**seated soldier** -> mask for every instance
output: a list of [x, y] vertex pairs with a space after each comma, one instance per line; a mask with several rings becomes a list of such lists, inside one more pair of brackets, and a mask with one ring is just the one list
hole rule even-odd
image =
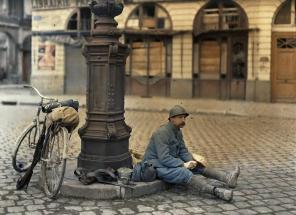
[[185, 126], [185, 118], [189, 115], [183, 107], [176, 105], [169, 111], [169, 122], [165, 125], [162, 126], [153, 133], [144, 155], [144, 161], [148, 161], [152, 163], [156, 169], [158, 178], [166, 182], [176, 184], [182, 184], [190, 186], [199, 190], [200, 191], [211, 194], [219, 198], [227, 201], [231, 201], [233, 197], [233, 190], [215, 187], [200, 179], [196, 174], [200, 174], [208, 178], [216, 179], [225, 183], [228, 188], [235, 188], [240, 171], [238, 165], [233, 172], [228, 173], [219, 171], [202, 165], [194, 159], [192, 155], [185, 146], [181, 129]]

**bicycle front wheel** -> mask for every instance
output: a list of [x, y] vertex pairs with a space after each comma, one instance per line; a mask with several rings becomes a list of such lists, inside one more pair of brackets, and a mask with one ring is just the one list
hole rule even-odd
[[66, 128], [62, 127], [56, 127], [58, 128], [48, 131], [50, 132], [47, 141], [46, 141], [42, 151], [41, 164], [41, 175], [43, 183], [43, 187], [46, 195], [51, 198], [56, 198], [60, 190], [63, 181], [66, 165], [66, 148], [68, 140], [68, 133]]
[[14, 152], [12, 156], [12, 165], [15, 170], [19, 172], [23, 172], [27, 170], [30, 166], [32, 161], [34, 152], [37, 144], [38, 139], [37, 134], [38, 134], [37, 129], [37, 125], [35, 124], [31, 124], [23, 131], [22, 135], [18, 138]]

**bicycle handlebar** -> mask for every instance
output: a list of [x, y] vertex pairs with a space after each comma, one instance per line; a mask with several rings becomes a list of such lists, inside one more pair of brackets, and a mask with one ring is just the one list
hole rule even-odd
[[58, 99], [54, 98], [50, 98], [45, 96], [40, 93], [38, 89], [31, 85], [23, 85], [24, 88], [30, 88], [34, 90], [39, 96], [40, 97], [44, 99], [54, 101], [58, 101]]
[[31, 85], [3, 85], [5, 86], [0, 86], [0, 90], [1, 88], [4, 89], [20, 89], [29, 88], [34, 90], [38, 95], [40, 97], [43, 99], [45, 99], [51, 101], [58, 101], [58, 99], [54, 98], [50, 98], [45, 96], [40, 93], [38, 89]]

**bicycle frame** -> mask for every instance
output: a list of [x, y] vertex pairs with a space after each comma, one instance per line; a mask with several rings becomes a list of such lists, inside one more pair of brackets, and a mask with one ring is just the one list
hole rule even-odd
[[37, 131], [37, 135], [39, 138], [41, 130], [40, 125], [40, 115], [43, 103], [44, 103], [44, 100], [53, 101], [58, 101], [58, 99], [54, 98], [50, 98], [45, 96], [40, 93], [38, 89], [37, 89], [31, 85], [22, 85], [23, 88], [29, 88], [35, 91], [41, 99], [39, 103], [38, 102], [38, 107], [37, 112], [33, 119], [33, 124], [36, 124]]
[[[45, 115], [44, 120], [40, 118], [40, 113], [41, 114], [44, 103], [45, 100], [52, 101], [58, 101], [58, 100], [54, 98], [50, 98], [43, 95], [34, 87], [30, 85], [6, 85], [4, 86], [0, 86], [0, 89], [32, 89], [40, 98], [40, 100], [38, 104], [37, 110], [35, 114], [31, 123], [24, 129], [22, 133], [19, 137], [16, 142], [16, 146], [13, 156], [12, 154], [14, 168], [18, 171], [22, 171], [17, 167], [17, 155], [18, 151], [21, 146], [22, 142], [23, 141], [25, 137], [26, 134], [29, 139], [28, 144], [29, 148], [33, 149], [36, 147], [37, 139], [41, 136], [42, 128], [42, 124], [43, 124], [45, 120]], [[33, 141], [29, 141], [32, 139], [33, 137]]]

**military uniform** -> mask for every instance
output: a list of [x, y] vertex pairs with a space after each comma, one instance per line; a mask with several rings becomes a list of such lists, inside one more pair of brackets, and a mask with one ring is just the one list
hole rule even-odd
[[197, 167], [191, 171], [185, 168], [184, 167], [184, 163], [193, 160], [191, 153], [188, 150], [184, 143], [183, 137], [182, 133], [180, 129], [175, 127], [170, 121], [165, 125], [161, 126], [158, 130], [154, 132], [147, 147], [144, 157], [144, 161], [150, 161], [157, 170], [157, 176], [164, 181], [169, 183], [182, 184], [187, 184], [191, 180], [193, 173], [203, 173], [203, 167]]
[[240, 171], [238, 165], [235, 170], [230, 173], [223, 172], [215, 170], [215, 169], [198, 165], [194, 168], [189, 170], [183, 165], [187, 162], [194, 160], [191, 153], [190, 153], [185, 145], [183, 138], [182, 131], [171, 122], [170, 119], [181, 114], [186, 117], [189, 115], [183, 107], [177, 105], [172, 108], [169, 113], [169, 121], [168, 123], [162, 126], [154, 132], [147, 147], [143, 160], [152, 163], [156, 170], [158, 178], [166, 182], [176, 184], [184, 184], [196, 188], [201, 191], [215, 195], [217, 197], [227, 201], [231, 201], [233, 197], [233, 191], [221, 188], [215, 187], [207, 183], [194, 175], [200, 174], [206, 177], [219, 180], [225, 183], [228, 187], [233, 188], [235, 187]]

